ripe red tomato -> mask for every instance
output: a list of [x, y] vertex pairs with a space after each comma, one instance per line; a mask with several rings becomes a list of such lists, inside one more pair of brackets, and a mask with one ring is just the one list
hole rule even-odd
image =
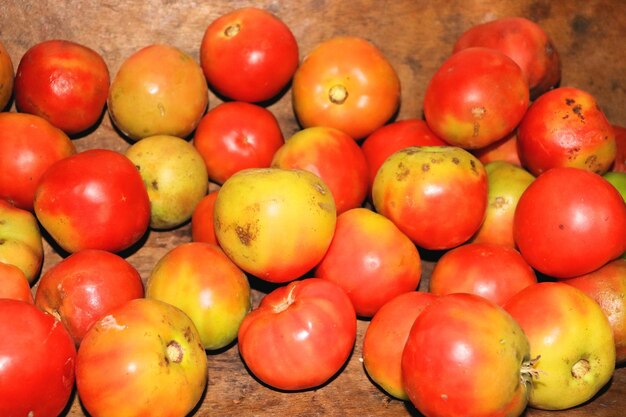
[[0, 263], [0, 299], [7, 298], [24, 301], [33, 304], [34, 301], [29, 282], [25, 275], [17, 266], [1, 262]]
[[35, 304], [41, 309], [54, 315], [63, 323], [78, 346], [86, 333], [93, 324], [112, 310], [132, 299], [144, 297], [144, 290], [142, 280], [137, 270], [125, 259], [108, 251], [89, 249], [84, 249], [61, 260], [46, 271], [39, 281], [35, 295]]
[[110, 79], [107, 64], [99, 53], [89, 47], [71, 41], [54, 39], [41, 42], [33, 46], [24, 54], [19, 62], [15, 78], [15, 105], [20, 112], [30, 113], [43, 117], [53, 125], [70, 135], [81, 133], [95, 125], [103, 113], [109, 91]]
[[612, 125], [615, 136], [616, 146], [616, 154], [615, 158], [614, 163], [611, 170], [618, 172], [626, 172], [626, 128], [621, 126], [616, 125]]
[[40, 180], [35, 194], [34, 205], [35, 214], [42, 225], [62, 248], [69, 252], [76, 252], [83, 249], [99, 249], [117, 252], [128, 248], [139, 240], [147, 230], [150, 222], [150, 207], [149, 198], [143, 181], [137, 169], [127, 157], [115, 151], [104, 149], [89, 149], [58, 161], [48, 168]]
[[611, 125], [591, 94], [573, 87], [560, 87], [544, 94], [532, 103], [518, 128], [517, 141], [519, 157], [523, 166], [536, 176], [553, 167], [574, 167], [588, 170], [600, 174], [607, 172], [613, 164], [616, 154], [615, 134]]
[[316, 278], [307, 278], [279, 287], [264, 297], [258, 306], [245, 317], [239, 329], [238, 338], [239, 351], [249, 370], [259, 379], [272, 387], [283, 390], [300, 390], [314, 388], [327, 381], [340, 370], [345, 363], [353, 349], [356, 337], [356, 315], [350, 299], [340, 287], [332, 282]]
[[334, 199], [337, 212], [339, 214], [353, 208], [360, 207], [366, 198], [368, 192], [367, 169], [367, 162], [360, 147], [349, 135], [335, 128], [321, 126], [302, 129], [289, 138], [276, 152], [270, 166], [285, 169], [300, 169], [309, 171], [321, 178], [330, 190]]
[[579, 168], [560, 167], [551, 169], [538, 176], [528, 187], [520, 197], [515, 213], [513, 227], [515, 241], [522, 255], [533, 268], [549, 276], [557, 278], [568, 278], [591, 272], [619, 256], [626, 251], [626, 205], [620, 194], [613, 185], [599, 175]]
[[529, 93], [528, 84], [518, 65], [510, 58], [497, 50], [481, 47], [471, 47], [460, 51], [449, 57], [438, 69], [427, 84], [424, 100], [424, 113], [426, 121], [435, 134], [450, 144], [468, 149], [481, 148], [503, 138], [515, 129], [526, 112], [529, 102]]
[[63, 131], [55, 127], [42, 117], [25, 113], [1, 112], [0, 117], [0, 178], [0, 198], [4, 198], [18, 207], [32, 212], [35, 190], [39, 180], [46, 169], [55, 162], [76, 152], [74, 144]]
[[516, 130], [503, 138], [484, 147], [472, 150], [472, 153], [484, 164], [496, 161], [504, 161], [516, 166], [521, 166], [521, 163], [517, 149], [517, 132]]
[[5, 110], [12, 97], [14, 86], [14, 69], [12, 60], [3, 43], [0, 41], [0, 112]]
[[56, 417], [62, 412], [68, 402], [74, 386], [75, 374], [76, 349], [72, 339], [64, 327], [53, 316], [38, 309], [34, 304], [18, 300], [0, 299], [0, 383], [0, 416], [23, 416]]
[[289, 27], [276, 16], [265, 10], [253, 7], [243, 7], [224, 14], [209, 24], [205, 31], [200, 47], [200, 62], [209, 85], [220, 94], [237, 101], [254, 102], [262, 102], [274, 98], [287, 86], [298, 66], [299, 60], [299, 51], [297, 42]]
[[417, 317], [410, 331], [403, 353], [401, 363], [403, 384], [410, 400], [422, 414], [430, 416], [520, 416], [527, 405], [527, 381], [522, 368], [529, 359], [530, 347], [527, 339], [517, 322], [499, 306], [482, 297], [472, 294], [457, 293], [438, 297], [427, 306]]
[[254, 104], [243, 102], [225, 102], [208, 111], [203, 117], [198, 125], [193, 141], [194, 145], [204, 159], [210, 179], [218, 184], [222, 184], [235, 173], [243, 169], [269, 167], [274, 154], [284, 142], [282, 131], [276, 118], [270, 110]]
[[304, 59], [294, 76], [292, 88], [292, 99], [296, 116], [303, 127], [324, 126], [333, 127], [343, 131], [353, 138], [358, 140], [367, 136], [390, 120], [400, 105], [400, 80], [393, 66], [376, 46], [363, 38], [351, 36], [339, 36], [322, 42], [315, 47]]
[[219, 190], [215, 190], [208, 193], [196, 206], [192, 215], [191, 222], [191, 231], [192, 241], [199, 242], [204, 242], [219, 245], [215, 232], [214, 219], [214, 207], [217, 196]]

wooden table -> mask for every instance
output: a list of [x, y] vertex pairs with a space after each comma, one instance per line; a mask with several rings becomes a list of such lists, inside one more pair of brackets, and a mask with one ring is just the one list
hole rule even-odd
[[[113, 76], [125, 58], [141, 47], [153, 43], [169, 43], [182, 49], [197, 59], [201, 39], [207, 24], [222, 14], [239, 6], [254, 5], [268, 9], [283, 19], [291, 28], [299, 43], [302, 57], [318, 43], [335, 35], [347, 34], [365, 37], [378, 46], [393, 64], [401, 78], [403, 99], [398, 119], [421, 116], [423, 94], [429, 78], [448, 55], [457, 36], [471, 25], [503, 16], [523, 16], [538, 22], [552, 38], [560, 53], [563, 64], [562, 85], [574, 86], [594, 94], [611, 122], [626, 126], [626, 2], [618, 0], [552, 2], [548, 0], [502, 2], [497, 0], [432, 2], [423, 0], [302, 0], [222, 1], [108, 0], [3, 0], [0, 6], [0, 36], [16, 67], [23, 53], [35, 43], [52, 38], [64, 38], [84, 44], [100, 52], [105, 59]], [[350, 360], [339, 375], [323, 387], [302, 393], [281, 393], [260, 384], [248, 373], [239, 357], [236, 345], [209, 355], [209, 385], [206, 393], [194, 416], [390, 416], [419, 415], [409, 404], [392, 399], [373, 385], [366, 375], [360, 360], [362, 338], [368, 322], [359, 320], [357, 342]], [[150, 232], [144, 244], [126, 257], [146, 279], [158, 259], [176, 245], [190, 240], [190, 227], [186, 225], [170, 232]], [[557, 414], [567, 416], [626, 416], [626, 369], [617, 369], [610, 385], [590, 404]], [[130, 144], [111, 127], [110, 119], [106, 116], [93, 132], [73, 140], [79, 150], [98, 147], [124, 151]], [[299, 129], [294, 117], [289, 93], [268, 107], [279, 120], [286, 138]], [[44, 271], [62, 258], [46, 243]], [[75, 395], [65, 414], [74, 417], [86, 415]], [[556, 413], [529, 409], [525, 415], [535, 417], [556, 415]], [[425, 289], [431, 264], [425, 262], [425, 272], [421, 287]], [[254, 305], [264, 293], [254, 287]], [[221, 102], [210, 93], [210, 108]]]

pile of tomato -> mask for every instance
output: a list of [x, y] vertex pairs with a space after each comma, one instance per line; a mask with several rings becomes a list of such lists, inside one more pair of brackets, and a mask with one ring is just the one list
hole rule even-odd
[[[340, 372], [355, 347], [358, 319], [369, 321], [362, 345], [364, 371], [379, 388], [394, 398], [410, 402], [426, 416], [517, 416], [527, 408], [566, 410], [592, 399], [610, 380], [616, 367], [626, 362], [626, 130], [609, 122], [591, 93], [560, 84], [561, 64], [557, 49], [540, 26], [524, 18], [503, 18], [472, 27], [460, 35], [451, 52], [426, 86], [422, 118], [395, 120], [401, 101], [400, 77], [381, 51], [365, 38], [342, 36], [323, 41], [302, 58], [294, 34], [278, 17], [262, 9], [242, 7], [209, 23], [199, 49], [200, 63], [173, 45], [151, 44], [129, 56], [112, 77], [100, 53], [70, 40], [47, 40], [29, 48], [15, 69], [4, 47], [0, 45], [0, 150], [0, 416], [59, 416], [74, 389], [89, 416], [187, 415], [200, 402], [208, 380], [207, 354], [235, 343], [249, 373], [276, 390], [293, 391], [316, 389]], [[191, 241], [169, 249], [144, 280], [126, 258], [130, 250], [140, 250], [148, 230], [174, 230], [191, 222]], [[95, 148], [78, 152], [72, 140], [95, 128], [106, 113], [129, 146], [124, 152]], [[294, 115], [302, 129], [287, 139], [267, 104], [286, 92], [292, 95]], [[63, 258], [41, 274], [44, 238]], [[435, 260], [427, 291], [419, 291], [424, 255]], [[251, 303], [251, 278], [269, 284], [258, 306]], [[223, 101], [210, 108], [209, 89]]]

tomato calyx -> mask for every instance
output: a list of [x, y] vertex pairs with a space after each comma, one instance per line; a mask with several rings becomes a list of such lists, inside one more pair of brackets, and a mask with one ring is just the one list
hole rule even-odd
[[332, 103], [337, 104], [343, 104], [346, 100], [348, 96], [348, 92], [345, 86], [340, 84], [332, 86], [329, 90], [329, 99]]
[[169, 364], [171, 362], [176, 363], [180, 363], [183, 358], [183, 349], [179, 343], [175, 340], [171, 340], [166, 346], [166, 360]]
[[521, 368], [520, 375], [520, 380], [523, 385], [529, 385], [532, 383], [532, 379], [539, 379], [540, 375], [542, 371], [535, 368], [536, 363], [540, 360], [541, 355], [537, 355], [536, 357], [528, 360], [523, 361]]

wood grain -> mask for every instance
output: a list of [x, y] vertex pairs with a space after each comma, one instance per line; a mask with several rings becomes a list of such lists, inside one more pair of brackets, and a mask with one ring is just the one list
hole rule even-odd
[[[397, 118], [420, 117], [424, 92], [429, 79], [450, 52], [454, 41], [460, 33], [474, 24], [505, 16], [525, 16], [539, 23], [552, 38], [561, 56], [563, 64], [562, 85], [578, 87], [593, 94], [612, 123], [626, 126], [626, 54], [623, 44], [626, 34], [626, 2], [609, 0], [554, 2], [547, 0], [501, 2], [497, 0], [432, 2], [423, 0], [293, 0], [230, 1], [170, 0], [72, 0], [61, 2], [50, 0], [4, 0], [0, 6], [0, 37], [16, 67], [23, 53], [35, 43], [52, 38], [69, 39], [91, 47], [103, 55], [113, 76], [125, 58], [143, 46], [154, 43], [167, 43], [178, 47], [197, 59], [201, 39], [207, 25], [220, 15], [238, 7], [252, 5], [268, 9], [284, 20], [291, 28], [299, 43], [301, 58], [318, 43], [335, 35], [357, 35], [370, 40], [381, 49], [397, 70], [402, 83], [402, 105]], [[194, 412], [195, 416], [397, 416], [420, 415], [410, 404], [389, 398], [369, 380], [360, 361], [362, 338], [368, 322], [359, 320], [358, 337], [353, 354], [343, 370], [325, 386], [310, 391], [295, 393], [279, 392], [263, 385], [250, 375], [239, 357], [236, 345], [209, 354], [209, 385], [203, 400]], [[176, 245], [190, 240], [189, 224], [169, 232], [149, 232], [141, 243], [124, 254], [146, 279], [157, 260]], [[601, 394], [588, 404], [559, 414], [566, 416], [617, 416], [626, 414], [626, 369], [617, 369], [613, 380]], [[106, 114], [97, 128], [85, 135], [73, 139], [79, 150], [98, 147], [124, 151], [130, 144], [112, 128], [109, 118]], [[300, 129], [293, 114], [290, 96], [288, 92], [267, 107], [278, 117], [285, 138]], [[43, 271], [61, 259], [61, 255], [47, 241]], [[75, 417], [87, 415], [74, 395], [64, 415]], [[534, 417], [550, 416], [555, 413], [530, 409], [525, 414]], [[263, 288], [253, 284], [255, 305], [264, 294]], [[421, 288], [425, 288], [431, 263], [427, 262]], [[210, 108], [221, 101], [210, 92]]]

